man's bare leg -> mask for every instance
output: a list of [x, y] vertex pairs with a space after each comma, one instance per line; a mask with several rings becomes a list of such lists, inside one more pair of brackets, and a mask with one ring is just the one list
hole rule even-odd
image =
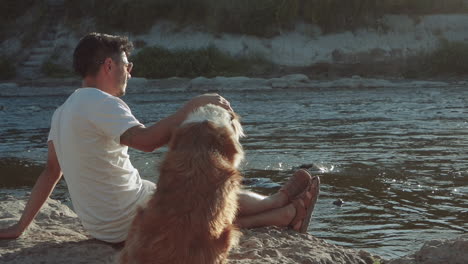
[[252, 215], [267, 211], [273, 209], [279, 208], [285, 206], [288, 202], [288, 198], [283, 192], [278, 192], [270, 196], [264, 196], [250, 191], [242, 190], [239, 194], [239, 217], [245, 216]]
[[291, 204], [280, 208], [273, 209], [260, 213], [252, 215], [246, 216], [239, 216], [236, 220], [236, 224], [241, 228], [252, 228], [259, 227], [272, 226], [285, 227], [289, 225], [295, 217], [296, 211], [295, 207]]
[[[265, 196], [249, 191], [242, 190], [239, 194], [239, 212], [238, 216], [245, 216], [257, 214], [266, 211], [283, 207], [290, 203], [295, 197], [288, 197], [287, 193], [283, 191], [279, 191], [271, 196]], [[296, 178], [292, 178], [299, 182], [293, 182], [293, 185], [296, 185], [296, 190], [292, 191], [297, 193], [288, 194], [291, 195], [297, 195], [303, 191], [307, 187], [303, 184], [305, 184], [304, 179], [306, 179], [306, 183], [310, 175], [307, 171], [303, 170], [299, 170], [293, 173]]]
[[[296, 194], [286, 194], [288, 192], [280, 191], [270, 196], [265, 196], [252, 192], [243, 190], [239, 194], [239, 213], [235, 223], [242, 228], [250, 228], [266, 226], [275, 226], [284, 227], [290, 225], [296, 214], [296, 207], [290, 201], [296, 197], [288, 197], [288, 195], [297, 195], [302, 192], [301, 188], [305, 188], [308, 186], [302, 186], [304, 179], [309, 180], [310, 176], [306, 170], [299, 170], [294, 173], [297, 177], [292, 181], [297, 180], [293, 185], [296, 184], [295, 190]], [[292, 228], [297, 229], [300, 227], [302, 220]]]

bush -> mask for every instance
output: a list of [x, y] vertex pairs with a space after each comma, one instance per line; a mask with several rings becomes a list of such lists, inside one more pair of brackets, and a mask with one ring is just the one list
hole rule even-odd
[[468, 44], [463, 42], [454, 42], [442, 41], [440, 45], [432, 54], [428, 55], [427, 62], [428, 67], [429, 65], [430, 72], [437, 74], [458, 74], [456, 75], [468, 74]]
[[369, 27], [379, 27], [378, 20], [383, 14], [412, 14], [419, 15], [437, 13], [459, 13], [468, 11], [468, 3], [463, 0], [320, 0], [179, 0], [140, 0], [136, 1], [122, 0], [84, 0], [80, 1], [66, 0], [66, 6], [68, 17], [79, 21], [84, 16], [94, 16], [101, 31], [125, 31], [135, 33], [142, 33], [151, 28], [153, 24], [159, 20], [169, 20], [181, 26], [194, 25], [201, 26], [214, 33], [224, 32], [228, 33], [247, 34], [268, 37], [293, 28], [297, 22], [303, 21], [316, 24], [321, 27], [324, 32], [333, 32], [353, 29], [364, 26]]
[[41, 71], [45, 76], [53, 78], [61, 78], [72, 77], [75, 75], [72, 71], [65, 67], [49, 60], [49, 61], [44, 62], [42, 66], [41, 67]]
[[[20, 1], [12, 0], [6, 0], [6, 2], [1, 4], [0, 13], [0, 40], [7, 39], [13, 37], [18, 37], [21, 39], [23, 48], [27, 48], [37, 37], [38, 33], [41, 32], [41, 28], [46, 18], [46, 1], [44, 0], [35, 1], [29, 0]], [[18, 54], [9, 54], [9, 56], [14, 56]]]
[[20, 1], [14, 0], [3, 0], [1, 5], [2, 7], [0, 10], [0, 21], [2, 24], [8, 22], [13, 21], [20, 16], [23, 15], [34, 2], [34, 0], [24, 0]]
[[207, 77], [245, 75], [250, 76], [265, 73], [269, 71], [273, 68], [272, 64], [259, 56], [235, 58], [225, 54], [214, 47], [210, 47], [196, 50], [182, 50], [170, 51], [161, 47], [156, 46], [143, 49], [131, 58], [135, 65], [133, 73], [135, 77], [155, 78], [182, 77], [191, 77], [203, 76]]
[[463, 42], [449, 42], [443, 39], [437, 49], [430, 53], [421, 53], [413, 57], [408, 59], [408, 62], [404, 71], [404, 76], [410, 78], [440, 76], [453, 76], [468, 75], [468, 44]]
[[15, 68], [14, 63], [11, 59], [4, 57], [0, 57], [0, 80], [6, 80], [13, 79], [16, 75], [16, 66]]
[[330, 32], [353, 29], [362, 26], [373, 25], [380, 15], [380, 13], [376, 6], [376, 1], [370, 0], [351, 1], [329, 0], [316, 0], [314, 1], [305, 1], [304, 6], [304, 13], [303, 17], [306, 22], [316, 24], [326, 33]]
[[236, 1], [220, 1], [213, 7], [211, 16], [204, 21], [210, 31], [217, 32], [224, 32], [240, 34], [246, 34], [269, 37], [277, 34], [285, 29], [292, 29], [299, 17], [299, 0], [258, 0], [254, 1], [246, 0], [238, 0]]

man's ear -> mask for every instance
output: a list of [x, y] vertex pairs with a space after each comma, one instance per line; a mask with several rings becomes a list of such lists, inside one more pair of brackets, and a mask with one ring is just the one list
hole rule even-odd
[[106, 72], [110, 72], [112, 68], [112, 64], [113, 60], [110, 58], [106, 58], [106, 61], [105, 59], [104, 65]]

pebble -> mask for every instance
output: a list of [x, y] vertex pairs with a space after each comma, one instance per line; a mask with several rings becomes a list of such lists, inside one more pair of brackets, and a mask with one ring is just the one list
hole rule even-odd
[[337, 206], [341, 206], [340, 207], [345, 203], [342, 199], [338, 199], [334, 201], [333, 204]]

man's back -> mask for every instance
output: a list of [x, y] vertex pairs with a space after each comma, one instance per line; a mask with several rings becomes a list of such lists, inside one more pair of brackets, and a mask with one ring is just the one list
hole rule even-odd
[[75, 91], [62, 106], [57, 109], [53, 116], [49, 140], [53, 141], [59, 162], [66, 180], [75, 211], [79, 216], [85, 228], [96, 238], [111, 242], [119, 242], [124, 240], [137, 204], [144, 200], [147, 195], [137, 170], [132, 166], [127, 153], [128, 147], [120, 144], [120, 135], [128, 129], [140, 124], [135, 118], [126, 104], [118, 98], [94, 88], [83, 88]]

